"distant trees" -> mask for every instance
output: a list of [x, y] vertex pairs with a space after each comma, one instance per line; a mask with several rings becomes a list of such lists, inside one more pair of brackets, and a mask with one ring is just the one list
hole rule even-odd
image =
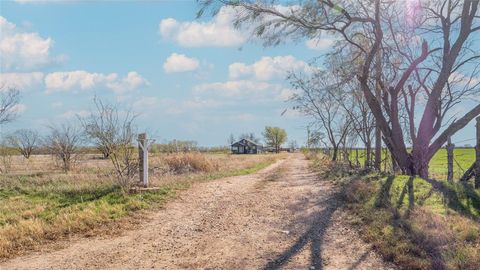
[[244, 133], [240, 135], [238, 139], [240, 140], [241, 139], [247, 139], [256, 143], [259, 143], [260, 142], [260, 138], [256, 137], [254, 133], [250, 132], [251, 133]]
[[263, 133], [264, 139], [267, 145], [275, 149], [275, 152], [278, 153], [280, 152], [281, 145], [286, 142], [287, 138], [287, 134], [285, 130], [278, 127], [271, 127], [267, 126], [264, 131]]
[[177, 140], [176, 139], [162, 143], [158, 143], [154, 145], [153, 150], [157, 152], [166, 153], [188, 152], [193, 151], [198, 151], [199, 149], [198, 142], [191, 140]]
[[50, 132], [45, 138], [44, 141], [45, 148], [49, 150], [48, 151], [62, 162], [62, 168], [64, 172], [68, 172], [71, 168], [72, 163], [75, 157], [75, 154], [83, 141], [82, 133], [79, 128], [71, 124], [63, 124], [58, 126], [49, 126]]
[[27, 129], [19, 129], [9, 135], [6, 139], [8, 143], [13, 147], [17, 149], [26, 159], [29, 159], [31, 155], [40, 142], [40, 136], [38, 132], [33, 130]]

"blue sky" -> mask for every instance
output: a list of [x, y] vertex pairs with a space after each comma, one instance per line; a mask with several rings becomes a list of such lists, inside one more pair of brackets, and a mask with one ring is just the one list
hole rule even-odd
[[[0, 6], [2, 37], [16, 37], [15, 44], [7, 44], [7, 49], [2, 49], [1, 79], [8, 84], [14, 84], [22, 90], [22, 103], [18, 109], [21, 113], [18, 120], [2, 128], [4, 133], [17, 128], [27, 127], [44, 130], [46, 125], [66, 121], [75, 121], [77, 115], [86, 115], [92, 106], [92, 98], [96, 95], [102, 99], [139, 113], [138, 124], [140, 129], [148, 131], [158, 140], [191, 139], [207, 146], [226, 144], [229, 134], [254, 132], [258, 137], [266, 124], [286, 128], [290, 138], [304, 144], [306, 137], [305, 127], [309, 120], [288, 111], [282, 117], [281, 112], [291, 106], [285, 101], [292, 92], [284, 79], [286, 70], [307, 70], [309, 60], [324, 54], [332, 43], [327, 37], [316, 43], [301, 41], [297, 43], [265, 48], [254, 42], [249, 42], [247, 34], [234, 30], [228, 22], [232, 15], [226, 9], [213, 18], [194, 19], [198, 8], [194, 1], [145, 1], [113, 2], [73, 1], [32, 3], [28, 1], [1, 1]], [[455, 137], [457, 141], [473, 138], [473, 122]]]

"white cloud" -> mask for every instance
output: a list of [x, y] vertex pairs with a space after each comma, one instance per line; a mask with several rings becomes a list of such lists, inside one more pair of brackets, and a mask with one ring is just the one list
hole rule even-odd
[[193, 87], [194, 92], [199, 93], [212, 93], [218, 95], [229, 97], [239, 97], [251, 95], [252, 93], [258, 95], [263, 92], [265, 92], [272, 89], [272, 84], [264, 82], [260, 82], [245, 80], [240, 80], [236, 81], [219, 82], [202, 84]]
[[449, 83], [452, 84], [458, 84], [462, 86], [462, 87], [471, 88], [478, 87], [480, 84], [480, 78], [476, 77], [467, 76], [459, 72], [452, 72], [449, 78]]
[[168, 18], [161, 21], [159, 25], [159, 31], [162, 38], [169, 40], [173, 40], [181, 46], [186, 47], [203, 47], [207, 46], [222, 47], [227, 47], [238, 46], [246, 42], [247, 36], [233, 27], [232, 22], [235, 17], [236, 9], [229, 7], [222, 7], [212, 21], [206, 22], [186, 21], [188, 22], [179, 22], [172, 18]]
[[90, 112], [85, 110], [81, 110], [77, 111], [73, 110], [69, 110], [60, 115], [60, 118], [67, 119], [74, 119], [78, 117], [85, 117], [90, 115]]
[[0, 86], [8, 88], [16, 88], [20, 90], [29, 89], [33, 87], [42, 85], [44, 74], [40, 72], [33, 72], [31, 73], [0, 73]]
[[172, 53], [169, 57], [168, 57], [163, 65], [163, 67], [166, 73], [169, 73], [184, 72], [196, 70], [199, 66], [199, 61], [195, 58], [190, 58], [183, 54]]
[[97, 87], [106, 87], [112, 90], [118, 94], [124, 93], [138, 88], [144, 85], [149, 85], [148, 81], [136, 72], [134, 71], [128, 73], [126, 77], [120, 79], [116, 73], [105, 74], [99, 73], [92, 73], [81, 70], [77, 71], [61, 72], [55, 72], [47, 74], [45, 78], [45, 84], [47, 92], [68, 91], [74, 89], [78, 89], [85, 90]]
[[201, 95], [207, 95], [213, 98], [217, 103], [216, 105], [224, 103], [230, 99], [237, 100], [247, 100], [254, 103], [258, 101], [262, 102], [266, 101], [271, 102], [272, 100], [281, 101], [285, 101], [293, 94], [292, 90], [284, 88], [282, 85], [256, 81], [252, 80], [231, 80], [231, 81], [200, 84], [193, 87], [193, 93]]
[[263, 57], [258, 61], [250, 65], [243, 63], [236, 62], [229, 65], [229, 75], [230, 79], [237, 79], [241, 77], [250, 76], [254, 76], [258, 80], [270, 80], [276, 78], [281, 78], [286, 76], [287, 72], [294, 71], [311, 72], [313, 68], [305, 62], [297, 59], [290, 55], [286, 55], [288, 56]]
[[0, 16], [0, 30], [1, 34], [0, 41], [0, 60], [2, 69], [7, 70], [30, 70], [55, 62], [62, 61], [65, 57], [50, 57], [50, 51], [54, 43], [54, 41], [50, 38], [43, 38], [38, 33], [32, 32], [23, 32], [18, 29], [16, 25], [10, 22], [4, 17]]
[[333, 46], [336, 40], [333, 38], [320, 38], [318, 39], [313, 39], [307, 40], [305, 44], [307, 47], [308, 48], [314, 50], [320, 50], [318, 51], [329, 49]]
[[17, 104], [13, 106], [10, 110], [12, 112], [17, 114], [22, 113], [25, 111], [26, 111], [27, 107], [25, 104]]
[[54, 108], [61, 108], [63, 106], [63, 102], [59, 101], [51, 103], [51, 107]]
[[127, 76], [118, 81], [116, 80], [112, 82], [107, 82], [107, 87], [111, 89], [118, 94], [120, 94], [134, 90], [142, 86], [150, 85], [149, 84], [149, 82], [138, 73], [134, 71], [127, 73]]

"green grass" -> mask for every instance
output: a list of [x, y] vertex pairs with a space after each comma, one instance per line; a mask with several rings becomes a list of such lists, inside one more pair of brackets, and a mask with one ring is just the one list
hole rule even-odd
[[[480, 190], [475, 190], [470, 184], [448, 183], [446, 181], [426, 180], [417, 177], [370, 174], [366, 175], [357, 175], [344, 172], [340, 164], [333, 164], [326, 166], [324, 161], [319, 157], [314, 159], [312, 167], [323, 173], [324, 177], [336, 182], [344, 188], [343, 194], [346, 207], [351, 212], [350, 219], [351, 224], [359, 226], [361, 237], [372, 245], [386, 259], [393, 262], [403, 269], [480, 269]], [[441, 152], [434, 162], [441, 162]]]
[[[480, 264], [479, 258], [480, 234], [479, 218], [480, 214], [480, 191], [475, 191], [470, 187], [457, 184], [446, 185], [441, 182], [429, 182], [420, 178], [411, 178], [407, 176], [386, 177], [356, 180], [370, 186], [369, 195], [365, 194], [365, 200], [348, 200], [350, 207], [363, 224], [364, 237], [370, 242], [388, 259], [407, 269], [480, 269]], [[350, 191], [359, 192], [358, 188]]]
[[185, 180], [161, 185], [158, 190], [139, 193], [126, 193], [112, 182], [99, 179], [84, 179], [85, 177], [77, 179], [72, 175], [57, 175], [50, 177], [46, 175], [14, 176], [4, 177], [0, 182], [0, 258], [14, 255], [18, 251], [28, 249], [45, 241], [58, 239], [73, 233], [79, 233], [88, 232], [103, 224], [108, 224], [123, 218], [139, 210], [161, 207], [167, 200], [174, 197], [177, 191], [188, 188], [195, 182], [211, 180], [231, 176], [250, 174], [260, 170], [275, 162], [276, 158], [270, 158], [255, 164], [233, 169], [186, 175]]
[[[475, 159], [475, 148], [458, 148], [454, 150], [454, 179], [458, 180], [464, 173], [473, 163]], [[439, 180], [446, 180], [447, 176], [447, 152], [445, 148], [441, 148], [433, 157], [429, 164], [429, 171], [431, 178]], [[365, 156], [365, 150], [359, 149], [359, 161], [362, 166], [364, 164]], [[350, 159], [352, 162], [356, 162], [356, 155], [354, 149], [350, 154]], [[382, 151], [382, 159], [385, 159], [385, 153], [386, 152]], [[391, 166], [389, 162], [387, 166]], [[382, 168], [384, 166], [382, 162]]]
[[[454, 171], [454, 179], [459, 179], [464, 173], [473, 163], [475, 160], [475, 148], [458, 148], [454, 150], [454, 165], [453, 163]], [[446, 149], [442, 148], [436, 153], [429, 164], [431, 177], [440, 180], [446, 180], [448, 171], [447, 164], [447, 153]]]

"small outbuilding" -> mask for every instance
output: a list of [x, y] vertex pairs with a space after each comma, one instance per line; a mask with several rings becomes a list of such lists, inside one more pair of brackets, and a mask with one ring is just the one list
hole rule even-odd
[[231, 145], [231, 150], [232, 154], [257, 154], [262, 152], [263, 151], [263, 147], [262, 145], [250, 140], [246, 139], [241, 139], [240, 141], [236, 142]]

